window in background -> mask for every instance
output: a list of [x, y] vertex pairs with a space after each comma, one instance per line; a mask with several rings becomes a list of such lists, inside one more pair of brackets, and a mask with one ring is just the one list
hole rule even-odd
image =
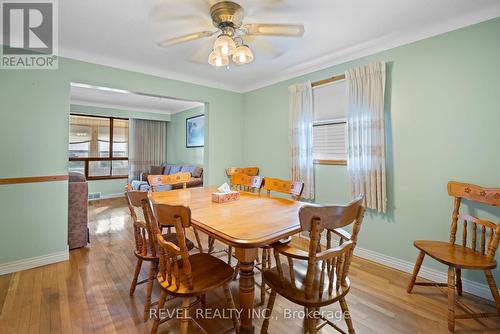
[[346, 117], [347, 97], [346, 80], [341, 80], [319, 86], [313, 87], [313, 106], [314, 110], [313, 121], [313, 156], [315, 164], [334, 164], [345, 165], [347, 159], [346, 136]]
[[87, 179], [91, 180], [117, 178], [124, 178], [128, 177], [128, 120], [119, 118], [77, 115], [70, 115], [69, 148], [69, 170], [74, 171], [83, 172]]

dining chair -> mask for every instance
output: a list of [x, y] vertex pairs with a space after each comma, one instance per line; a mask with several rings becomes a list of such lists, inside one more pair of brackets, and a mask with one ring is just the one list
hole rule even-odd
[[[291, 181], [265, 177], [263, 180], [263, 187], [267, 192], [267, 196], [270, 196], [272, 191], [281, 193], [291, 195], [293, 200], [300, 200], [300, 199], [304, 185], [304, 183], [299, 181]], [[261, 259], [259, 263], [256, 263], [255, 268], [262, 272], [271, 267], [272, 262], [271, 255], [271, 249], [276, 245], [289, 243], [293, 238], [289, 237], [279, 241], [274, 245], [269, 245], [261, 247], [262, 253]], [[264, 304], [265, 300], [265, 294], [267, 289], [263, 280], [262, 279], [260, 287], [260, 305]]]
[[[147, 212], [148, 198], [146, 192], [136, 191], [127, 191], [125, 195], [132, 219], [135, 243], [134, 255], [136, 256], [137, 260], [135, 269], [129, 292], [131, 297], [134, 293], [137, 285], [147, 283], [147, 288], [146, 299], [144, 307], [144, 320], [148, 320], [149, 312], [151, 305], [151, 300], [154, 278], [156, 274], [159, 260], [158, 253], [158, 246], [156, 240], [156, 235], [159, 231], [158, 226], [148, 218], [150, 217]], [[138, 281], [143, 262], [150, 262], [150, 268], [146, 279]], [[173, 243], [177, 243], [176, 235], [174, 233], [167, 235], [163, 237]], [[190, 251], [194, 246], [192, 242], [187, 242], [187, 247]]]
[[187, 187], [187, 183], [191, 180], [191, 173], [187, 172], [178, 173], [167, 175], [148, 175], [148, 182], [151, 187], [152, 191], [160, 191], [163, 187], [170, 186], [178, 184], [182, 184], [184, 189], [188, 188]]
[[259, 174], [259, 168], [257, 167], [247, 167], [243, 168], [239, 167], [229, 167], [225, 170], [228, 178], [231, 183], [231, 176], [238, 173], [245, 174], [251, 176], [258, 176]]
[[[194, 319], [189, 317], [189, 310], [192, 298], [203, 296], [210, 291], [222, 287], [229, 309], [233, 311], [235, 307], [229, 285], [234, 273], [233, 268], [218, 258], [206, 253], [189, 254], [185, 240], [185, 229], [191, 227], [191, 212], [188, 206], [172, 206], [165, 204], [152, 204], [153, 213], [157, 220], [170, 221], [175, 227], [178, 243], [176, 244], [164, 239], [159, 233], [157, 236], [160, 254], [159, 271], [157, 279], [162, 289], [156, 315], [160, 315], [168, 295], [182, 298], [182, 316], [180, 320], [180, 334], [187, 334], [190, 319], [200, 329], [206, 333], [203, 329]], [[231, 312], [234, 330], [239, 334], [240, 323], [236, 312]], [[152, 334], [156, 334], [160, 323], [170, 318], [162, 319], [157, 316], [154, 320], [151, 331]]]
[[[309, 232], [310, 238], [307, 251], [285, 244], [274, 247], [274, 254], [276, 266], [265, 271], [263, 275], [265, 283], [271, 287], [271, 293], [265, 312], [265, 320], [261, 328], [261, 334], [267, 333], [276, 295], [279, 294], [292, 302], [304, 306], [306, 317], [304, 321], [304, 332], [315, 333], [324, 326], [328, 324], [340, 332], [345, 333], [341, 328], [321, 315], [320, 308], [339, 301], [349, 333], [355, 333], [345, 298], [350, 289], [350, 281], [348, 277], [350, 265], [360, 229], [364, 213], [364, 209], [362, 205], [363, 198], [361, 194], [345, 206], [305, 206], [300, 209], [299, 214], [300, 224], [303, 231]], [[321, 236], [324, 231], [336, 231], [340, 239], [337, 246], [331, 248], [331, 243], [327, 243], [326, 247], [321, 244]], [[347, 226], [352, 227], [352, 234], [342, 229]], [[286, 262], [282, 264], [280, 255], [286, 256]], [[322, 324], [318, 326], [318, 319], [324, 320]]]
[[246, 174], [240, 173], [236, 173], [231, 175], [231, 187], [236, 190], [245, 191], [256, 193], [260, 194], [263, 182], [263, 178], [259, 176], [251, 176]]
[[304, 186], [304, 183], [300, 181], [293, 181], [285, 180], [274, 178], [265, 177], [264, 180], [263, 188], [267, 191], [267, 195], [270, 196], [271, 192], [276, 192], [291, 195], [294, 200], [300, 200]]
[[[450, 238], [448, 242], [440, 241], [416, 240], [413, 245], [420, 251], [407, 290], [408, 294], [412, 292], [414, 285], [433, 286], [446, 286], [448, 291], [448, 330], [454, 332], [455, 319], [473, 319], [500, 316], [500, 296], [492, 272], [497, 266], [495, 255], [500, 241], [500, 223], [498, 224], [469, 215], [460, 213], [461, 202], [465, 199], [472, 203], [479, 203], [494, 206], [500, 205], [500, 188], [486, 188], [476, 185], [451, 181], [448, 184], [448, 194], [454, 198], [454, 207], [452, 215]], [[496, 304], [497, 313], [475, 313], [455, 314], [455, 303], [463, 305], [462, 301], [456, 300], [455, 287], [458, 295], [462, 295], [462, 284], [461, 273], [462, 269], [477, 270], [483, 271]], [[415, 282], [425, 256], [427, 255], [448, 267], [448, 278], [447, 283]], [[462, 243], [457, 243], [457, 233], [459, 222], [462, 222]], [[471, 239], [468, 247], [468, 240], [469, 234]], [[480, 238], [478, 246], [478, 234], [480, 234]]]

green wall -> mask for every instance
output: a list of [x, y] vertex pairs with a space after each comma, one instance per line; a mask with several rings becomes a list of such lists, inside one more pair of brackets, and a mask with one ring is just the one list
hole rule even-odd
[[203, 166], [204, 161], [204, 147], [190, 148], [186, 148], [186, 119], [195, 116], [204, 114], [204, 106], [200, 106], [195, 108], [171, 115], [171, 120], [167, 126], [167, 161], [170, 163], [197, 165]]
[[[500, 18], [329, 68], [253, 91], [244, 95], [244, 136], [243, 149], [245, 165], [261, 167], [261, 175], [289, 178], [288, 151], [288, 86], [295, 83], [323, 79], [357, 66], [378, 61], [388, 62], [386, 109], [386, 135], [389, 209], [386, 214], [367, 213], [362, 228], [359, 245], [364, 248], [401, 259], [414, 262], [417, 254], [412, 244], [415, 239], [448, 239], [453, 200], [447, 195], [446, 185], [449, 180], [469, 182], [487, 186], [500, 186], [500, 150], [498, 136], [500, 125]], [[317, 202], [325, 204], [346, 202], [351, 197], [346, 166], [315, 166]], [[500, 208], [487, 209], [486, 215], [496, 222], [500, 220]], [[473, 275], [466, 270], [465, 277], [484, 283], [483, 275]], [[443, 270], [443, 266], [427, 259], [424, 265]], [[495, 276], [500, 282], [500, 269], [495, 269]], [[474, 206], [470, 211], [482, 211]]]
[[[242, 161], [242, 95], [221, 90], [104, 66], [69, 59], [61, 58], [58, 70], [0, 70], [0, 170], [0, 178], [67, 174], [67, 156], [70, 103], [70, 83], [75, 82], [155, 94], [170, 97], [206, 102], [208, 106], [206, 112], [208, 154], [206, 161], [205, 177], [209, 184], [219, 184], [225, 180], [224, 168], [229, 165], [240, 165]], [[67, 249], [67, 182], [46, 183], [0, 186], [0, 209], [2, 216], [0, 227], [0, 263], [49, 254]], [[235, 139], [227, 142], [226, 134]], [[30, 235], [29, 243], [24, 239]]]

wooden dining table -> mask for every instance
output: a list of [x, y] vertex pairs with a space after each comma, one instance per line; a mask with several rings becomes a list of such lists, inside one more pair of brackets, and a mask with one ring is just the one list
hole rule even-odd
[[298, 212], [303, 203], [284, 198], [269, 197], [265, 195], [244, 192], [240, 192], [240, 199], [231, 202], [221, 203], [213, 202], [211, 194], [217, 191], [216, 187], [202, 187], [151, 193], [151, 200], [155, 203], [160, 203], [172, 205], [184, 205], [190, 207], [192, 218], [192, 225], [198, 230], [210, 236], [227, 245], [233, 246], [240, 266], [239, 291], [239, 303], [241, 310], [241, 333], [245, 334], [254, 333], [253, 319], [254, 291], [254, 267], [258, 254], [258, 248], [272, 243], [300, 232], [300, 226]]

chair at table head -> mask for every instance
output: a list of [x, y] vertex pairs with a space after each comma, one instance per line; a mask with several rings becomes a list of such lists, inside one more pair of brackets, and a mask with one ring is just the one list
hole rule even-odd
[[291, 195], [294, 200], [300, 200], [304, 186], [304, 183], [300, 181], [293, 181], [285, 180], [274, 178], [264, 177], [264, 183], [263, 187], [267, 192], [267, 194], [269, 197], [272, 191]]
[[154, 192], [158, 191], [164, 186], [170, 186], [178, 184], [183, 184], [183, 189], [187, 188], [187, 184], [191, 179], [191, 174], [187, 172], [178, 173], [167, 175], [148, 175], [148, 182]]
[[256, 192], [260, 193], [262, 186], [263, 182], [263, 178], [259, 176], [251, 176], [241, 173], [237, 173], [232, 175], [231, 176], [231, 185], [233, 189], [240, 190]]
[[[359, 196], [345, 206], [303, 206], [299, 212], [300, 223], [303, 231], [309, 232], [310, 238], [307, 252], [286, 244], [280, 245], [274, 248], [275, 253], [276, 267], [268, 270], [263, 273], [264, 282], [271, 287], [272, 291], [267, 308], [266, 317], [261, 329], [261, 333], [266, 333], [275, 299], [276, 293], [295, 303], [303, 306], [309, 311], [318, 311], [320, 307], [326, 306], [339, 301], [343, 312], [349, 312], [344, 296], [349, 292], [350, 286], [348, 275], [351, 261], [364, 212], [362, 205], [363, 196]], [[320, 243], [322, 232], [340, 229], [352, 225], [352, 236], [344, 231], [337, 247], [325, 247]], [[306, 331], [313, 333], [317, 332], [316, 314], [305, 321]], [[355, 333], [352, 324], [349, 318], [346, 318], [350, 333]], [[283, 263], [280, 258], [281, 254], [286, 256], [288, 261]], [[325, 320], [320, 314], [319, 318]]]
[[248, 167], [244, 168], [238, 167], [227, 167], [225, 171], [228, 178], [231, 186], [232, 186], [231, 181], [232, 183], [231, 176], [235, 174], [244, 174], [250, 176], [258, 176], [259, 174], [259, 168], [257, 167]]

